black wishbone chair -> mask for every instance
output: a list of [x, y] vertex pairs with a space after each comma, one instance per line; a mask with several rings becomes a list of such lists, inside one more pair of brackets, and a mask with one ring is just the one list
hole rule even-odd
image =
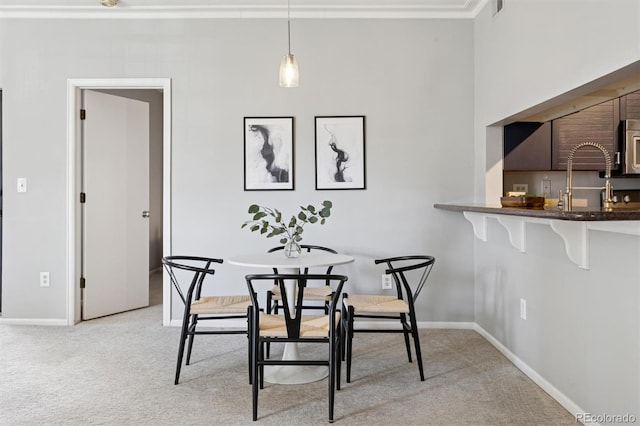
[[[255, 274], [245, 276], [252, 303], [250, 314], [250, 328], [252, 393], [253, 421], [258, 419], [258, 390], [264, 388], [264, 366], [328, 366], [328, 380], [329, 423], [334, 421], [334, 410], [335, 390], [340, 388], [341, 336], [340, 312], [336, 310], [343, 285], [347, 280], [347, 276], [320, 274]], [[310, 343], [327, 345], [326, 357], [294, 360], [288, 359], [267, 359], [264, 355], [264, 347], [266, 343]], [[334, 290], [328, 305], [328, 314], [308, 315], [302, 313], [304, 296], [308, 283], [313, 281], [328, 282]], [[278, 285], [283, 299], [282, 315], [268, 314], [262, 311], [259, 302], [268, 289], [274, 282]], [[286, 293], [285, 284], [288, 279], [295, 282], [293, 294]], [[265, 288], [261, 293], [257, 292], [260, 287]], [[296, 397], [294, 388], [292, 397]], [[289, 301], [290, 295], [295, 300]]]
[[[222, 259], [191, 256], [167, 256], [161, 260], [170, 278], [173, 285], [185, 306], [182, 324], [174, 384], [178, 385], [187, 336], [189, 340], [186, 361], [185, 365], [189, 365], [192, 351], [194, 336], [206, 334], [249, 334], [248, 328], [238, 329], [197, 330], [198, 321], [222, 320], [239, 318], [248, 320], [248, 314], [251, 304], [249, 294], [237, 295], [222, 295], [216, 296], [202, 295], [203, 285], [207, 277], [212, 278], [215, 272], [212, 265], [224, 263]], [[190, 281], [185, 295], [179, 280]]]
[[[306, 288], [302, 309], [309, 310], [324, 310], [324, 313], [328, 313], [328, 308], [333, 290], [328, 282], [324, 283], [319, 283], [312, 287]], [[278, 314], [280, 309], [283, 307], [282, 298], [277, 284], [267, 292], [266, 301], [266, 310], [267, 314]], [[302, 244], [300, 246], [303, 253], [318, 252], [325, 252], [336, 254], [338, 252], [330, 248], [316, 245], [310, 245]], [[327, 266], [329, 267], [323, 268], [321, 272], [319, 267], [317, 271], [309, 271], [309, 268], [305, 268], [301, 271], [303, 274], [316, 273], [320, 273], [331, 274], [334, 265]], [[268, 249], [268, 253], [284, 250], [284, 245]], [[266, 344], [266, 356], [270, 357], [270, 343]], [[272, 268], [275, 274], [279, 273], [278, 268]]]
[[[425, 380], [424, 375], [415, 308], [415, 302], [425, 284], [435, 262], [435, 257], [426, 255], [393, 257], [375, 260], [376, 264], [385, 263], [387, 267], [385, 272], [393, 277], [397, 295], [343, 294], [342, 311], [343, 338], [346, 342], [342, 346], [346, 353], [341, 354], [346, 357], [346, 377], [348, 384], [351, 380], [352, 341], [354, 333], [403, 333], [409, 362], [412, 362], [411, 351], [409, 337], [413, 338], [421, 382]], [[354, 320], [358, 318], [376, 319], [386, 321], [391, 320], [400, 321], [400, 328], [354, 328]]]

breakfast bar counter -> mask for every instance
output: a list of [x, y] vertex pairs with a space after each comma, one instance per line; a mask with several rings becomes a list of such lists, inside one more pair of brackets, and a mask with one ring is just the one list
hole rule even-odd
[[640, 209], [615, 209], [611, 211], [606, 211], [601, 209], [585, 208], [575, 208], [571, 211], [563, 211], [556, 208], [550, 209], [538, 209], [520, 208], [502, 207], [499, 205], [495, 205], [471, 203], [472, 204], [434, 204], [434, 208], [460, 212], [470, 212], [517, 216], [536, 218], [566, 220], [571, 221], [636, 221], [640, 220]]
[[589, 269], [589, 231], [595, 231], [616, 233], [640, 237], [640, 210], [634, 209], [615, 209], [611, 211], [575, 208], [571, 211], [519, 208], [507, 208], [493, 205], [473, 203], [469, 204], [434, 204], [434, 208], [456, 212], [461, 212], [472, 225], [475, 237], [484, 242], [488, 241], [488, 219], [495, 219], [508, 231], [510, 244], [520, 252], [527, 252], [527, 224], [537, 224], [548, 225], [557, 234], [561, 236], [564, 242], [567, 255], [572, 262], [584, 269]]

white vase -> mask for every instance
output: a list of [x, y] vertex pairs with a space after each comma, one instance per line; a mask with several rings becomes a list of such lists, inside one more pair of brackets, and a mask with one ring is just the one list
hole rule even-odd
[[295, 258], [299, 257], [301, 253], [301, 249], [300, 245], [296, 242], [294, 241], [290, 241], [285, 244], [284, 249], [284, 253], [286, 257], [291, 258]]

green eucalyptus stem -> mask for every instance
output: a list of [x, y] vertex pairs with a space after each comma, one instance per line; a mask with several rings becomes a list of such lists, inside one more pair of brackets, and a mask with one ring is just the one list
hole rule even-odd
[[284, 222], [282, 213], [277, 209], [253, 204], [249, 206], [248, 213], [252, 215], [252, 219], [245, 221], [240, 228], [244, 228], [250, 225], [249, 229], [253, 232], [259, 231], [268, 238], [276, 236], [281, 236], [280, 243], [285, 245], [288, 241], [299, 243], [302, 239], [302, 234], [307, 223], [320, 223], [322, 226], [330, 215], [332, 206], [331, 201], [324, 201], [321, 208], [318, 209], [312, 205], [305, 206], [300, 206], [300, 210], [297, 215], [291, 216], [288, 222]]

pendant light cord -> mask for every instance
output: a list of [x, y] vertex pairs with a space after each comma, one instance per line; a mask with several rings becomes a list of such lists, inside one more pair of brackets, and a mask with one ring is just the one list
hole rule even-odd
[[288, 31], [288, 54], [291, 55], [291, 49], [290, 44], [291, 39], [290, 22], [290, 0], [288, 0], [287, 5], [287, 11]]

